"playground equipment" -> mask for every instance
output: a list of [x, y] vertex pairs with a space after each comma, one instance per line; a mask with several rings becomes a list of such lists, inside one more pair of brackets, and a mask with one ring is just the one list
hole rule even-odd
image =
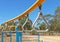
[[[13, 38], [12, 37], [13, 35], [12, 34], [13, 34], [11, 31], [9, 32], [7, 31], [7, 32], [2, 32], [2, 42], [13, 42]], [[22, 32], [16, 32], [16, 40], [14, 42], [16, 41], [16, 42], [22, 42]], [[8, 34], [9, 38], [7, 39], [7, 41], [6, 41], [5, 35], [6, 33], [9, 33], [9, 35]], [[10, 38], [10, 39], [9, 39]]]
[[24, 12], [20, 15], [14, 18], [3, 23], [3, 24], [7, 24], [8, 23], [15, 20], [20, 19], [31, 12], [33, 10], [39, 6], [39, 5], [43, 5], [41, 4], [46, 0], [36, 0], [36, 2]]
[[38, 32], [44, 32], [48, 31], [48, 27], [49, 25], [45, 18], [44, 17], [42, 13], [42, 9], [41, 8], [42, 6], [40, 4], [39, 9], [40, 10], [37, 17], [32, 25], [33, 28], [35, 29], [34, 26], [36, 22], [37, 22], [42, 18], [45, 22], [47, 26], [46, 30], [36, 30]]
[[[32, 32], [34, 29], [37, 33], [38, 31], [38, 42], [40, 42], [40, 32], [44, 32], [48, 31], [48, 29], [44, 30], [36, 30], [34, 26], [35, 24], [35, 23], [39, 21], [39, 20], [41, 16], [46, 23], [48, 25], [47, 21], [45, 19], [42, 14], [42, 8], [41, 10], [42, 3], [46, 0], [37, 0], [33, 5], [20, 15], [14, 18], [3, 23], [4, 25], [5, 23], [5, 27], [8, 28], [7, 23], [17, 20], [20, 22], [19, 20], [25, 16], [27, 15], [27, 18], [25, 22], [22, 26], [22, 32], [18, 31], [18, 27], [16, 27], [16, 42], [22, 42], [22, 33], [23, 31]], [[38, 7], [39, 7], [40, 10], [38, 15], [34, 22], [33, 22], [32, 26], [32, 30], [24, 30], [24, 27], [25, 25], [28, 21], [28, 14], [33, 10]], [[2, 42], [4, 42], [4, 34], [5, 32], [3, 30], [2, 32]], [[10, 42], [12, 42], [12, 31], [9, 32], [10, 34]], [[18, 24], [19, 26], [19, 23]], [[7, 32], [6, 32], [6, 33], [7, 33]]]

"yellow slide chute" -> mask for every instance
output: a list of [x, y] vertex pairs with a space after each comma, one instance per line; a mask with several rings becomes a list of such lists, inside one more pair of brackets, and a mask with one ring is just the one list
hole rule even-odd
[[2, 24], [6, 24], [10, 22], [15, 20], [20, 19], [31, 12], [33, 10], [43, 3], [45, 0], [36, 0], [36, 2], [24, 12], [16, 17], [5, 22]]

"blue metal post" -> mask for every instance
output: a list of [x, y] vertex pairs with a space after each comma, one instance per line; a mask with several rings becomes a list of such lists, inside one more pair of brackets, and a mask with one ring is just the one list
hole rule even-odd
[[12, 42], [12, 32], [10, 32], [10, 42]]
[[16, 42], [22, 42], [22, 32], [16, 32]]
[[38, 42], [40, 42], [40, 32], [38, 32]]
[[19, 30], [18, 25], [16, 28], [16, 42], [22, 42], [22, 32], [17, 31]]
[[4, 32], [2, 32], [2, 42], [4, 42]]

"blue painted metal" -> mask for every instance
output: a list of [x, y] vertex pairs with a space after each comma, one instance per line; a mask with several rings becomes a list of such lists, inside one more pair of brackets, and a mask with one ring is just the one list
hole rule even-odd
[[10, 32], [10, 42], [12, 42], [12, 32]]
[[2, 32], [2, 42], [4, 42], [4, 32]]
[[15, 30], [16, 30], [16, 42], [22, 42], [22, 32], [18, 32], [19, 30], [18, 25]]
[[[16, 31], [16, 42], [22, 42], [22, 32], [17, 31], [19, 30], [17, 26]], [[7, 33], [11, 34], [10, 35], [10, 42], [12, 42], [12, 32], [11, 31]], [[2, 32], [2, 42], [4, 42], [4, 32]]]
[[38, 42], [40, 42], [40, 32], [38, 32]]
[[22, 42], [22, 32], [16, 32], [16, 42]]

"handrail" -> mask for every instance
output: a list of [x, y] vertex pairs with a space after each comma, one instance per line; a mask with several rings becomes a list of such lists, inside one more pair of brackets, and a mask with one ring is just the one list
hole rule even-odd
[[16, 17], [5, 22], [2, 24], [7, 24], [7, 23], [15, 20], [20, 19], [29, 13], [40, 5], [46, 0], [36, 0], [36, 2], [24, 12]]
[[28, 17], [22, 26], [23, 31], [25, 29], [23, 29], [27, 22], [28, 22]]

